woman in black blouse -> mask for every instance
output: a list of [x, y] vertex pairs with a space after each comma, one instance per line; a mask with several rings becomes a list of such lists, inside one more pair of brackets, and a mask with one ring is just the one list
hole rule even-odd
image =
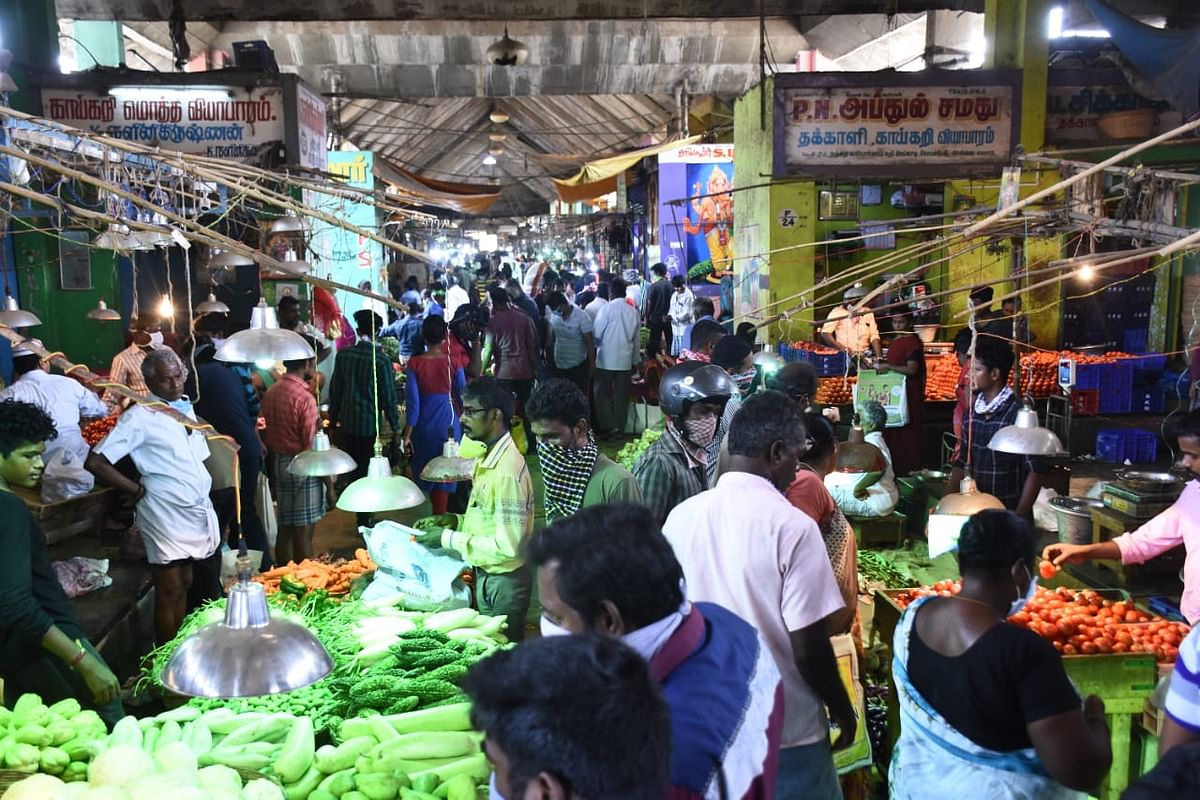
[[11, 492], [10, 486], [36, 487], [43, 470], [42, 454], [47, 441], [57, 436], [52, 420], [39, 408], [25, 402], [0, 401], [0, 554], [0, 676], [4, 683], [5, 704], [10, 707], [23, 692], [38, 693], [47, 705], [73, 696], [85, 707], [93, 707], [110, 727], [123, 716], [117, 679], [86, 638], [51, 565], [43, 531], [22, 500]]
[[1022, 518], [1006, 510], [985, 510], [971, 517], [961, 531], [958, 556], [963, 588], [956, 597], [927, 596], [912, 603], [903, 615], [895, 633], [893, 670], [903, 722], [890, 769], [891, 796], [895, 799], [960, 796], [969, 785], [971, 797], [1020, 799], [1075, 798], [1098, 785], [1110, 767], [1112, 755], [1102, 700], [1094, 695], [1081, 702], [1066, 674], [1061, 659], [1050, 643], [1027, 629], [1006, 622], [1035, 592], [1035, 533]]

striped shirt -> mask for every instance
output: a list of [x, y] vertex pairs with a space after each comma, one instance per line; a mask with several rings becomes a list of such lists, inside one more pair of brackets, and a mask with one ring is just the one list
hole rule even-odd
[[[120, 384], [141, 395], [149, 395], [149, 390], [142, 375], [141, 366], [148, 352], [134, 344], [116, 354], [111, 362], [109, 381], [115, 383]], [[107, 389], [103, 398], [110, 411], [114, 409], [119, 405], [122, 397]]]
[[[360, 437], [376, 436], [379, 429], [379, 417], [381, 410], [394, 431], [400, 430], [397, 409], [397, 397], [394, 372], [391, 361], [368, 340], [360, 339], [354, 346], [343, 349], [337, 354], [330, 389], [330, 425], [340, 424], [343, 434]], [[373, 380], [378, 383], [378, 404], [373, 399]]]
[[1164, 706], [1166, 713], [1179, 725], [1195, 735], [1200, 735], [1200, 632], [1200, 628], [1195, 628], [1180, 645]]

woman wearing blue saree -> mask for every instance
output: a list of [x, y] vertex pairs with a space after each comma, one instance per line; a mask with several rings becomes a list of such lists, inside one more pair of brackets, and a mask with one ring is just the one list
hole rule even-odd
[[963, 586], [959, 595], [923, 597], [913, 602], [903, 614], [895, 632], [893, 670], [901, 714], [901, 728], [888, 775], [893, 800], [939, 797], [964, 797], [1011, 800], [1062, 800], [1085, 797], [1107, 774], [1112, 758], [1103, 702], [1094, 695], [1081, 702], [1052, 644], [1033, 632], [1007, 622], [1035, 593], [1035, 533], [1022, 518], [1006, 510], [987, 510], [972, 516], [961, 530], [958, 557]]

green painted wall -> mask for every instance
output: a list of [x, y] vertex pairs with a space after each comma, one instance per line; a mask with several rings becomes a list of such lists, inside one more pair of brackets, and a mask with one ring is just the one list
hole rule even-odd
[[72, 361], [85, 364], [94, 369], [107, 369], [114, 354], [124, 347], [122, 324], [118, 321], [104, 322], [87, 319], [85, 315], [103, 298], [110, 307], [120, 311], [115, 255], [112, 251], [92, 249], [90, 262], [93, 289], [89, 290], [66, 290], [62, 288], [59, 269], [59, 239], [53, 230], [45, 231], [51, 220], [44, 218], [14, 218], [12, 225], [14, 249], [22, 306], [38, 315], [43, 324], [29, 332], [53, 351], [61, 351]]
[[[767, 255], [773, 246], [769, 221], [771, 209], [770, 189], [767, 185], [773, 164], [773, 80], [768, 79], [765, 85], [753, 88], [734, 103], [734, 142], [736, 157], [734, 163], [734, 187], [753, 187], [736, 192], [734, 206], [735, 259], [734, 264], [734, 307], [736, 316], [749, 315], [761, 320], [773, 312], [764, 305], [769, 302], [766, 286], [770, 283], [771, 256]], [[766, 117], [762, 119], [760, 101], [764, 90], [767, 94]]]

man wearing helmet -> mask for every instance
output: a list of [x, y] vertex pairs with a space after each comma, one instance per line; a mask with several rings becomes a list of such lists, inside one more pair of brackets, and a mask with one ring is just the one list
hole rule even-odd
[[660, 525], [676, 505], [708, 488], [708, 447], [714, 439], [724, 408], [738, 388], [721, 367], [686, 361], [664, 372], [659, 389], [660, 407], [667, 420], [666, 430], [662, 437], [652, 444], [634, 465], [633, 473], [645, 503]]
[[845, 291], [842, 304], [834, 308], [819, 332], [823, 343], [846, 353], [853, 357], [860, 357], [872, 350], [876, 363], [882, 359], [881, 343], [874, 314], [869, 309], [857, 316], [852, 315], [852, 309], [867, 293], [866, 288], [860, 284], [856, 284]]

